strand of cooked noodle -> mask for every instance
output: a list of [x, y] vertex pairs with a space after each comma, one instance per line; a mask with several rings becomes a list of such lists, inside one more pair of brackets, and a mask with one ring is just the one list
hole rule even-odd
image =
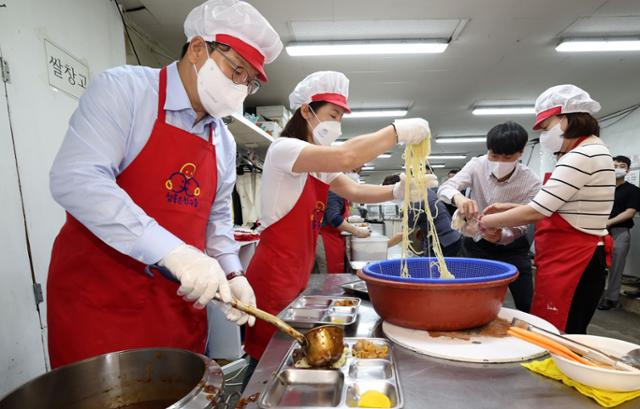
[[[426, 176], [427, 160], [431, 149], [430, 136], [420, 143], [407, 145], [404, 154], [406, 176], [404, 198], [402, 205], [403, 214], [402, 225], [402, 244], [401, 277], [411, 277], [408, 266], [409, 250], [413, 250], [409, 237], [410, 231], [417, 229], [417, 221], [421, 212], [425, 213], [428, 222], [430, 242], [436, 261], [430, 262], [429, 268], [430, 276], [434, 266], [438, 269], [440, 278], [447, 279], [455, 278], [448, 269], [444, 258], [438, 236], [435, 227], [434, 218], [431, 212], [428, 198], [429, 180]], [[411, 191], [412, 187], [420, 192], [422, 205], [416, 208], [411, 205]], [[409, 222], [409, 211], [414, 212], [413, 223], [410, 229]]]

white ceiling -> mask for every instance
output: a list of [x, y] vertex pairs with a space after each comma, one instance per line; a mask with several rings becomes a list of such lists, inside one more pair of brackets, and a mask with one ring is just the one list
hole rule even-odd
[[[329, 1], [293, 0], [250, 0], [276, 28], [285, 46], [290, 41], [335, 39], [337, 30], [350, 38], [364, 30], [369, 35], [379, 37], [405, 35], [414, 27], [417, 37], [458, 28], [449, 47], [443, 54], [392, 56], [316, 57], [289, 57], [285, 51], [267, 69], [270, 80], [259, 93], [247, 99], [247, 106], [286, 104], [291, 90], [308, 73], [318, 70], [335, 70], [344, 72], [350, 79], [350, 106], [354, 108], [410, 107], [409, 116], [422, 116], [430, 121], [434, 135], [484, 134], [495, 124], [511, 119], [530, 129], [534, 118], [530, 116], [498, 117], [479, 117], [471, 115], [470, 107], [480, 102], [505, 101], [533, 103], [537, 95], [549, 86], [564, 83], [573, 83], [588, 90], [603, 105], [602, 116], [640, 101], [640, 53], [560, 54], [553, 49], [560, 38], [584, 35], [640, 35], [640, 0], [415, 0], [409, 1], [333, 0]], [[182, 24], [186, 14], [201, 0], [119, 0], [126, 9], [144, 6], [143, 10], [130, 12], [127, 16], [177, 56], [184, 39]], [[352, 136], [377, 129], [387, 124], [385, 119], [351, 120], [343, 121], [343, 133]], [[483, 144], [440, 145], [433, 143], [435, 152], [462, 153], [473, 156], [486, 150]], [[400, 169], [401, 157], [397, 149], [392, 158], [376, 160], [376, 169]], [[445, 161], [447, 168], [460, 167], [465, 161]], [[389, 171], [370, 175], [369, 181], [378, 181]], [[331, 27], [325, 38], [321, 38], [323, 27]], [[405, 20], [405, 26], [389, 23], [395, 20]], [[424, 19], [439, 20], [428, 23], [416, 21]], [[420, 24], [430, 24], [428, 28], [420, 28]]]

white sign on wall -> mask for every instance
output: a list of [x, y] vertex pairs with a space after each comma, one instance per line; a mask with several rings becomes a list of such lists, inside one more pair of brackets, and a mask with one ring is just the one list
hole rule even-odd
[[67, 52], [46, 40], [44, 40], [46, 53], [49, 84], [53, 87], [69, 94], [77, 98], [81, 96], [86, 88], [89, 78], [89, 71], [88, 66], [84, 64]]

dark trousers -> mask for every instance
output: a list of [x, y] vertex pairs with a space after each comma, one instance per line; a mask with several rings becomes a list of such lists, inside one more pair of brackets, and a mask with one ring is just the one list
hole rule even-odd
[[529, 254], [529, 241], [524, 237], [520, 237], [513, 242], [507, 245], [499, 245], [483, 240], [475, 242], [470, 238], [464, 238], [459, 256], [464, 257], [486, 259], [504, 262], [514, 265], [519, 272], [519, 277], [508, 286], [514, 300], [517, 309], [524, 312], [529, 312], [533, 294], [533, 284], [531, 268], [531, 258]]
[[583, 273], [574, 294], [571, 305], [565, 330], [566, 333], [587, 334], [587, 328], [595, 312], [600, 298], [604, 291], [606, 278], [606, 263], [604, 247], [598, 245], [590, 262]]

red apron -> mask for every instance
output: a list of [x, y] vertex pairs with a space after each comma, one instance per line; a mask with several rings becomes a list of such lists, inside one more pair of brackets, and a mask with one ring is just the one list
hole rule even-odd
[[[329, 185], [308, 174], [303, 191], [295, 205], [287, 215], [265, 229], [261, 234], [260, 242], [247, 270], [246, 276], [255, 293], [258, 308], [277, 315], [305, 289], [313, 267], [317, 239], [326, 206]], [[247, 327], [245, 334], [245, 351], [253, 358], [260, 359], [275, 330], [274, 326], [258, 319], [253, 327]]]
[[[535, 263], [537, 267], [534, 296], [532, 302], [531, 313], [548, 321], [561, 330], [565, 330], [574, 294], [582, 275], [592, 258], [599, 242], [604, 241], [608, 265], [610, 261], [611, 247], [611, 237], [607, 235], [603, 237], [589, 234], [577, 230], [558, 214], [557, 212], [535, 224]], [[579, 145], [585, 138], [579, 138], [573, 146]], [[545, 183], [551, 175], [545, 175]]]
[[[345, 273], [345, 268], [344, 263], [346, 251], [346, 240], [339, 229], [328, 225], [321, 226], [320, 234], [323, 242], [327, 265], [327, 272], [330, 274], [336, 274]], [[348, 200], [344, 199], [344, 210], [342, 216], [345, 221], [349, 215], [349, 204]]]
[[[53, 368], [100, 354], [133, 348], [150, 347], [175, 347], [202, 353], [205, 349], [207, 326], [206, 309], [198, 310], [177, 295], [178, 283], [159, 277], [154, 279], [145, 274], [145, 265], [119, 252], [100, 240], [71, 215], [67, 214], [67, 220], [54, 242], [47, 286], [49, 352]], [[216, 196], [217, 182], [216, 153], [210, 137], [208, 141], [165, 122], [166, 67], [160, 71], [158, 114], [150, 137], [142, 150], [131, 164], [116, 178], [116, 182], [149, 216], [184, 241], [200, 249], [204, 249], [210, 210]], [[105, 223], [109, 216], [118, 209], [105, 209]]]

